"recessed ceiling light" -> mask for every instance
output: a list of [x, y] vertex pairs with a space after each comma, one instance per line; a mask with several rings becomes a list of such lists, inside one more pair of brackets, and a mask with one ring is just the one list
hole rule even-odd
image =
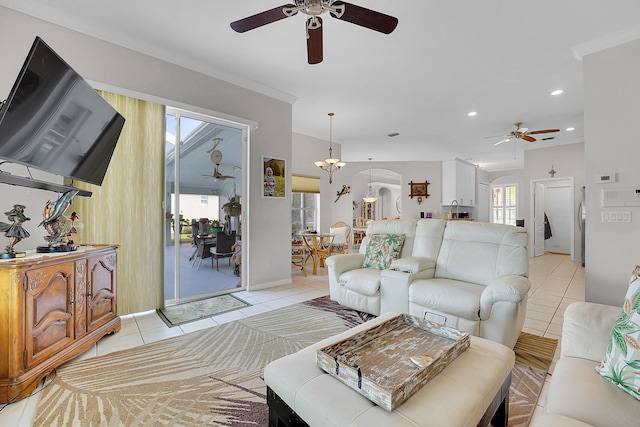
[[573, 127], [568, 127], [564, 130], [568, 131], [572, 131], [576, 129]]
[[551, 92], [552, 97], [553, 96], [557, 96], [563, 93], [564, 91], [562, 89], [558, 89]]
[[469, 111], [468, 116], [471, 117], [476, 116], [478, 113], [474, 111], [470, 112]]

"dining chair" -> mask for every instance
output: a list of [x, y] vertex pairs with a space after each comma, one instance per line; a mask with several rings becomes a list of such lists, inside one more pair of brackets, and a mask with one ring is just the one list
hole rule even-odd
[[229, 265], [231, 265], [231, 257], [234, 255], [235, 251], [233, 247], [236, 242], [236, 232], [232, 230], [231, 234], [227, 234], [223, 231], [216, 233], [216, 246], [209, 249], [212, 259], [212, 269], [213, 267], [213, 261], [215, 258], [216, 264], [216, 270], [220, 271], [219, 270], [219, 258], [229, 258]]
[[331, 245], [331, 249], [330, 253], [341, 253], [343, 254], [348, 252], [350, 240], [351, 228], [348, 224], [342, 221], [338, 221], [330, 227], [330, 233], [336, 234]]
[[308, 259], [309, 255], [305, 246], [302, 240], [293, 239], [291, 246], [291, 261], [294, 266], [300, 266], [303, 273], [306, 278], [306, 263]]

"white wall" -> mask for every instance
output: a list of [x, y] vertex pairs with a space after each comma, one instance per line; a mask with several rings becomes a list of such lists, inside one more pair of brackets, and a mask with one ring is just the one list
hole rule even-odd
[[[178, 107], [193, 106], [195, 111], [206, 114], [216, 112], [258, 123], [259, 127], [251, 132], [248, 165], [250, 194], [243, 213], [251, 237], [249, 242], [244, 241], [243, 256], [243, 266], [249, 289], [290, 282], [290, 199], [261, 198], [262, 168], [261, 156], [266, 155], [284, 159], [291, 165], [292, 117], [292, 104], [250, 91], [200, 73], [57, 26], [0, 6], [0, 53], [2, 60], [0, 71], [0, 98], [7, 96], [36, 35], [41, 37], [84, 78], [112, 91], [152, 101], [166, 100]], [[1, 201], [12, 199], [24, 201], [26, 197], [24, 191], [0, 185]], [[36, 214], [34, 204], [40, 208], [53, 193], [42, 196], [45, 202], [26, 200], [30, 215]], [[139, 215], [163, 215], [162, 208], [149, 206], [149, 212], [138, 212]], [[162, 232], [156, 229], [148, 232]]]
[[[637, 245], [640, 240], [640, 207], [606, 209], [613, 211], [627, 211], [632, 213], [632, 223], [602, 223], [601, 218], [602, 213], [601, 194], [602, 188], [640, 188], [640, 169], [637, 164], [640, 153], [640, 145], [638, 141], [638, 119], [640, 108], [640, 39], [583, 57], [585, 92], [585, 151], [587, 216], [586, 221], [586, 300], [621, 306], [632, 268], [640, 262], [640, 252]], [[618, 183], [598, 184], [596, 178], [599, 174], [616, 172], [619, 179]]]

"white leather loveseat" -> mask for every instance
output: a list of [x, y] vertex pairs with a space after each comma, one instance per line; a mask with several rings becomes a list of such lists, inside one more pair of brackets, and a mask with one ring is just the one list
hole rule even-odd
[[[528, 270], [527, 230], [521, 227], [466, 221], [445, 221], [440, 219], [374, 220], [369, 225], [359, 253], [330, 256], [327, 261], [331, 298], [344, 306], [376, 315], [389, 311], [407, 313], [439, 322], [471, 334], [492, 340], [513, 348], [524, 323], [526, 303], [529, 289]], [[387, 269], [363, 268], [369, 239], [376, 235], [404, 235], [404, 241], [399, 258], [393, 261]]]
[[560, 359], [556, 363], [546, 395], [543, 411], [535, 416], [531, 427], [634, 427], [640, 425], [640, 401], [603, 378], [595, 369], [603, 359], [607, 348], [612, 329], [621, 313], [620, 307], [592, 303], [580, 302], [571, 304], [565, 311], [564, 316]]

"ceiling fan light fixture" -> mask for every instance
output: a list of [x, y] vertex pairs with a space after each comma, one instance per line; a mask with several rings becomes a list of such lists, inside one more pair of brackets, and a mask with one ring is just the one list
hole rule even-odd
[[296, 15], [300, 12], [310, 17], [306, 20], [307, 56], [308, 64], [313, 65], [322, 62], [323, 57], [322, 38], [322, 15], [329, 11], [330, 17], [337, 19], [385, 34], [389, 34], [394, 31], [398, 24], [398, 19], [392, 16], [349, 3], [341, 2], [334, 4], [334, 0], [294, 0], [288, 4], [270, 9], [233, 22], [230, 25], [233, 30], [239, 33], [243, 33], [268, 24]]

